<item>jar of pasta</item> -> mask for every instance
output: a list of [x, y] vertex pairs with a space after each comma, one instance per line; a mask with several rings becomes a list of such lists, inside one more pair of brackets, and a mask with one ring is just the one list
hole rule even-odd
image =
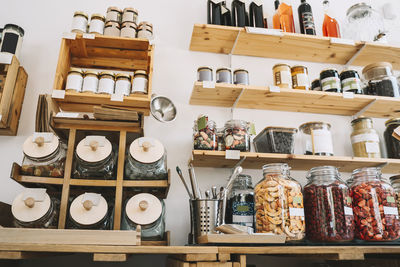
[[378, 158], [382, 157], [381, 156], [379, 135], [373, 127], [373, 123], [371, 118], [361, 117], [352, 121], [353, 131], [351, 135], [351, 140], [353, 151], [354, 157]]
[[291, 69], [289, 65], [285, 64], [278, 64], [274, 66], [273, 67], [274, 85], [279, 87], [282, 88], [291, 89], [292, 87], [292, 78]]

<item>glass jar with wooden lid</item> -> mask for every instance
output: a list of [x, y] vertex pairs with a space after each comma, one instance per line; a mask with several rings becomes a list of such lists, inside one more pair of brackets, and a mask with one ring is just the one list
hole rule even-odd
[[80, 92], [82, 91], [83, 77], [84, 73], [82, 70], [82, 69], [71, 67], [68, 73], [65, 89], [67, 91], [73, 91]]
[[143, 25], [138, 27], [137, 36], [139, 38], [147, 39], [149, 40], [153, 39], [153, 31], [152, 27], [144, 26]]
[[379, 62], [377, 63], [371, 64], [365, 67], [362, 72], [365, 79], [368, 84], [367, 93], [371, 95], [385, 96], [394, 97], [400, 97], [399, 86], [396, 78], [393, 74], [392, 65], [388, 62]]
[[99, 80], [98, 93], [106, 94], [110, 94], [110, 95], [114, 93], [115, 81], [115, 74], [112, 72], [108, 71], [104, 71], [99, 74]]
[[104, 33], [105, 22], [105, 18], [103, 15], [95, 13], [96, 14], [92, 14], [90, 23], [89, 28], [89, 33], [94, 34], [99, 34], [103, 35]]
[[118, 73], [116, 76], [115, 90], [115, 94], [127, 96], [129, 96], [131, 89], [131, 77], [129, 74], [123, 73]]
[[330, 156], [334, 156], [333, 150], [333, 146], [331, 130], [331, 126], [329, 123], [319, 122], [309, 122], [301, 125], [299, 128], [302, 136], [301, 137], [303, 143], [304, 153], [306, 155], [313, 155]]
[[135, 38], [137, 33], [137, 25], [133, 22], [129, 22], [127, 21], [123, 23], [122, 24], [121, 26], [120, 37], [131, 38]]
[[87, 71], [85, 71], [84, 76], [82, 90], [82, 92], [86, 92], [97, 93], [98, 86], [99, 82], [98, 72], [89, 70]]
[[86, 33], [87, 29], [88, 21], [88, 15], [84, 12], [80, 11], [76, 11], [74, 14], [72, 22], [71, 31], [71, 32], [80, 33]]
[[310, 84], [308, 74], [308, 69], [304, 66], [296, 65], [298, 66], [294, 66], [291, 68], [291, 72], [293, 87], [293, 89], [308, 90], [310, 89]]
[[353, 151], [354, 157], [378, 158], [382, 157], [381, 156], [379, 135], [373, 127], [373, 122], [371, 118], [364, 117], [360, 117], [355, 119], [351, 122], [353, 130], [351, 136], [351, 140]]

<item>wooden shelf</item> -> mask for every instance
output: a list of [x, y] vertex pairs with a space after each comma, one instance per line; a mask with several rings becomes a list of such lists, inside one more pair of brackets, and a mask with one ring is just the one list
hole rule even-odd
[[[333, 64], [346, 64], [365, 44], [361, 42], [356, 42], [355, 45], [349, 44], [344, 44], [332, 42], [331, 38], [289, 33], [282, 33], [282, 36], [249, 33], [243, 28], [203, 24], [195, 24], [193, 30], [190, 46], [190, 50], [197, 51], [227, 54], [262, 57], [315, 62]], [[386, 44], [366, 43], [362, 50], [356, 57], [352, 65], [363, 66], [376, 62], [385, 61], [392, 63], [395, 69], [400, 69], [400, 47], [385, 45]]]
[[[379, 166], [383, 167], [382, 171], [386, 173], [397, 173], [400, 169], [400, 160], [396, 159], [374, 159], [351, 157], [344, 157], [334, 156], [330, 157], [326, 156], [302, 155], [279, 154], [267, 153], [241, 152], [240, 157], [246, 156], [246, 160], [242, 164], [243, 168], [254, 169], [262, 169], [262, 166], [269, 163], [288, 163], [292, 170], [309, 170], [314, 167], [327, 165], [338, 167], [341, 172], [351, 172], [357, 168], [368, 167], [375, 167]], [[196, 167], [231, 168], [234, 167], [238, 160], [225, 159], [225, 151], [208, 151], [194, 150], [192, 154], [192, 164]]]
[[385, 118], [396, 116], [400, 113], [400, 100], [392, 97], [387, 97], [364, 95], [354, 95], [354, 98], [344, 98], [342, 93], [338, 93], [287, 89], [280, 89], [280, 92], [271, 92], [269, 87], [249, 86], [241, 86], [232, 84], [216, 83], [214, 88], [204, 88], [202, 82], [195, 82], [190, 100], [190, 104], [197, 105], [227, 107], [233, 107], [236, 100], [238, 100], [235, 108], [241, 108], [271, 110], [325, 114], [352, 116], [368, 106], [363, 115], [372, 117]]

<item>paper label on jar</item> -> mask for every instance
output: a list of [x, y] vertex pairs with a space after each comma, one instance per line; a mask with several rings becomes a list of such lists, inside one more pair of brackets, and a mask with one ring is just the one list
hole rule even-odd
[[348, 99], [354, 99], [354, 93], [352, 92], [343, 92], [343, 98]]
[[33, 134], [32, 141], [34, 144], [36, 139], [41, 137], [42, 138], [43, 138], [45, 143], [51, 143], [53, 141], [54, 135], [53, 133], [49, 132], [34, 132]]
[[283, 84], [284, 85], [289, 85], [287, 86], [291, 87], [292, 81], [292, 77], [290, 72], [286, 71], [277, 71], [275, 74], [275, 85], [279, 85]]
[[33, 198], [35, 201], [36, 202], [43, 202], [45, 199], [46, 193], [46, 189], [44, 188], [28, 188], [24, 190], [22, 198], [24, 201], [29, 198]]
[[289, 215], [292, 216], [297, 216], [304, 217], [304, 209], [302, 208], [291, 208], [290, 206], [289, 211]]
[[97, 142], [99, 147], [103, 147], [105, 143], [105, 136], [97, 136], [94, 135], [90, 136], [86, 136], [84, 144], [86, 145], [84, 146], [90, 146], [90, 143], [94, 141]]
[[57, 118], [79, 118], [80, 116], [80, 114], [79, 113], [67, 112], [58, 112], [56, 115]]
[[314, 153], [322, 153], [333, 154], [333, 148], [331, 132], [328, 130], [322, 129], [318, 129], [316, 130], [312, 130], [311, 133], [313, 135]]
[[0, 52], [0, 64], [7, 64], [7, 65], [11, 64], [13, 56], [14, 56], [14, 54], [7, 52]]
[[133, 79], [132, 86], [132, 93], [138, 92], [143, 93], [147, 93], [147, 90], [148, 82], [147, 78], [141, 77], [136, 77]]
[[379, 143], [373, 142], [369, 142], [365, 143], [366, 152], [369, 153], [380, 153], [380, 148]]
[[395, 198], [392, 196], [388, 196], [386, 199], [388, 203], [395, 203]]
[[74, 90], [78, 92], [81, 92], [82, 90], [83, 78], [81, 74], [76, 74], [72, 73], [67, 76], [66, 86], [65, 89], [68, 90]]
[[343, 92], [345, 92], [351, 90], [361, 90], [361, 82], [359, 78], [351, 77], [353, 78], [348, 78], [341, 81], [342, 85]]
[[[84, 39], [95, 39], [95, 34], [89, 33], [84, 33], [83, 36]], [[101, 32], [98, 33], [102, 34], [102, 30]], [[92, 31], [91, 29], [90, 31]], [[104, 28], [104, 25], [103, 26]]]
[[308, 75], [305, 74], [305, 73], [301, 73], [293, 76], [293, 86], [294, 88], [301, 87], [309, 87]]
[[92, 202], [93, 205], [96, 206], [99, 204], [101, 198], [101, 194], [93, 193], [84, 193], [83, 197], [81, 201], [82, 205], [85, 201], [89, 201]]
[[101, 78], [99, 81], [99, 83], [98, 92], [101, 93], [113, 94], [114, 90], [115, 82], [113, 79], [107, 78]]
[[110, 99], [112, 101], [119, 102], [123, 102], [124, 98], [124, 94], [120, 93], [114, 93], [116, 94], [111, 94]]
[[398, 208], [396, 207], [389, 207], [385, 206], [383, 207], [384, 209], [384, 214], [387, 215], [394, 215], [398, 216], [399, 215], [398, 210]]
[[353, 216], [353, 209], [349, 207], [346, 207], [345, 205], [344, 210], [344, 214], [347, 215]]
[[255, 123], [254, 125], [254, 123], [250, 123], [250, 127], [249, 131], [250, 135], [256, 135]]
[[361, 134], [352, 136], [351, 139], [351, 143], [353, 144], [363, 142], [379, 142], [379, 136], [376, 134], [371, 133], [367, 133], [365, 134]]
[[321, 85], [322, 91], [325, 91], [335, 89], [340, 89], [341, 87], [341, 83], [339, 78], [337, 77], [329, 77], [322, 80], [321, 81]]

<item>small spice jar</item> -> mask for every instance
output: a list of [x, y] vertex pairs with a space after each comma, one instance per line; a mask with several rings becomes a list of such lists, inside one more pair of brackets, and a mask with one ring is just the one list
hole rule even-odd
[[304, 150], [304, 155], [313, 155], [332, 156], [334, 155], [333, 150], [333, 146], [332, 137], [330, 129], [331, 129], [331, 125], [327, 123], [321, 122], [310, 122], [302, 124], [299, 128], [302, 134], [302, 139]]
[[131, 76], [128, 74], [122, 73], [120, 73], [116, 75], [115, 92], [115, 94], [121, 95], [128, 96], [130, 95], [131, 87]]
[[126, 21], [128, 22], [121, 23], [123, 24], [121, 26], [120, 37], [131, 38], [135, 38], [137, 33], [137, 26], [135, 23]]
[[385, 122], [386, 129], [384, 133], [384, 136], [387, 153], [388, 158], [400, 159], [400, 141], [396, 139], [396, 138], [392, 136], [395, 129], [400, 126], [400, 118], [394, 118], [390, 119]]
[[218, 146], [217, 143], [216, 128], [216, 124], [213, 120], [208, 120], [208, 116], [201, 116], [195, 121], [193, 129], [193, 149], [198, 150], [217, 150]]
[[249, 123], [245, 121], [241, 120], [230, 120], [225, 123], [224, 137], [226, 150], [239, 150], [243, 152], [250, 152], [250, 142]]
[[363, 68], [363, 75], [365, 79], [368, 83], [367, 94], [373, 95], [395, 97], [400, 97], [399, 86], [396, 78], [393, 74], [392, 68], [392, 64], [385, 62], [381, 62], [377, 63], [371, 64]]
[[151, 30], [149, 31], [153, 32], [153, 25], [149, 22], [143, 21], [139, 23], [139, 27], [138, 28], [146, 30]]
[[142, 38], [150, 40], [153, 39], [153, 26], [151, 23], [145, 22], [141, 22], [139, 25], [137, 35], [138, 38]]
[[148, 90], [148, 76], [146, 71], [144, 70], [139, 70], [135, 71], [132, 83], [132, 88], [131, 92], [134, 93], [138, 93], [147, 94]]
[[355, 94], [361, 94], [363, 93], [361, 81], [358, 72], [354, 70], [348, 70], [341, 72], [340, 77], [342, 89], [343, 92], [352, 92]]
[[320, 82], [322, 91], [327, 92], [336, 92], [340, 93], [341, 91], [341, 82], [338, 71], [335, 69], [324, 69], [320, 74]]
[[132, 197], [126, 202], [124, 212], [124, 216], [122, 217], [121, 228], [123, 230], [136, 230], [138, 225], [142, 226], [141, 227], [141, 235], [143, 240], [162, 240], [164, 236], [165, 232], [165, 206], [164, 201], [159, 199], [151, 194], [145, 193], [141, 193]]
[[94, 34], [99, 34], [103, 35], [104, 33], [105, 22], [105, 18], [103, 15], [99, 14], [93, 14], [91, 17], [91, 19], [89, 27], [89, 33]]
[[201, 67], [199, 67], [197, 71], [198, 76], [197, 81], [201, 82], [206, 81], [213, 81], [213, 71], [211, 67], [203, 66]]
[[234, 74], [233, 76], [234, 84], [247, 85], [249, 85], [249, 74], [247, 70], [243, 69], [237, 69], [232, 73]]
[[82, 91], [83, 79], [84, 79], [83, 76], [84, 74], [82, 70], [78, 68], [70, 68], [67, 78], [65, 90], [68, 91], [72, 90], [73, 91], [80, 92]]
[[109, 22], [106, 22], [104, 30], [104, 35], [109, 36], [120, 37], [120, 24], [117, 22], [111, 21], [107, 21]]
[[88, 92], [97, 93], [98, 86], [99, 82], [98, 72], [94, 71], [86, 71], [84, 74], [83, 84], [82, 88], [82, 92]]
[[122, 10], [117, 7], [112, 6], [107, 9], [106, 18], [106, 22], [113, 21], [119, 23], [121, 22], [122, 12]]
[[397, 175], [390, 177], [390, 181], [393, 188], [395, 192], [396, 197], [396, 201], [399, 213], [400, 213], [400, 175]]
[[231, 69], [227, 68], [220, 68], [216, 70], [216, 82], [219, 83], [227, 83], [232, 84], [232, 74]]
[[51, 177], [62, 178], [64, 175], [66, 152], [67, 147], [65, 143], [61, 142], [53, 133], [36, 133], [26, 139], [23, 145], [24, 158], [22, 163], [21, 174], [30, 176]]
[[292, 82], [291, 69], [289, 65], [285, 64], [277, 64], [273, 66], [274, 85], [280, 87], [280, 88], [284, 88], [291, 89], [292, 87]]
[[82, 33], [86, 33], [87, 31], [88, 19], [88, 15], [84, 12], [80, 11], [76, 11], [78, 12], [75, 12], [73, 17], [71, 29], [71, 32]]
[[312, 83], [311, 88], [311, 90], [316, 91], [322, 91], [320, 81], [319, 79], [315, 79]]
[[310, 86], [308, 74], [308, 69], [304, 66], [293, 66], [291, 69], [291, 74], [293, 86], [293, 89], [308, 90], [310, 89]]
[[377, 158], [381, 157], [379, 136], [377, 132], [373, 127], [373, 123], [371, 118], [361, 117], [356, 119], [351, 122], [353, 130], [351, 136], [351, 140], [353, 151], [355, 157]]
[[123, 10], [122, 21], [123, 23], [128, 22], [130, 22], [136, 24], [137, 22], [138, 15], [138, 11], [136, 9], [129, 7], [128, 7]]
[[105, 71], [99, 74], [100, 80], [99, 78], [99, 83], [97, 92], [100, 93], [106, 94], [110, 94], [110, 95], [114, 93], [115, 81], [115, 76], [113, 72]]

